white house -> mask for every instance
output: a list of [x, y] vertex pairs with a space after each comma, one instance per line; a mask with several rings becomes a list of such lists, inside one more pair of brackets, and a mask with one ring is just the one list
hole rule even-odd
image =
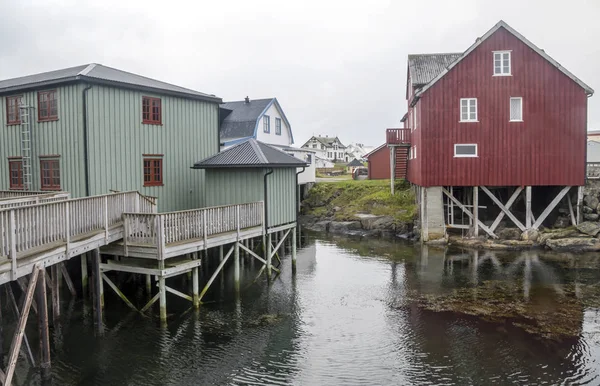
[[348, 145], [346, 149], [346, 152], [350, 158], [351, 159], [365, 159], [365, 155], [369, 153], [374, 150], [374, 147], [370, 146], [365, 146], [364, 144], [360, 143], [353, 143], [349, 145]]
[[347, 147], [342, 144], [338, 137], [331, 137], [327, 136], [323, 137], [319, 136], [312, 136], [301, 148], [320, 150], [322, 152], [319, 156], [328, 160], [343, 162], [349, 162], [350, 156], [346, 154], [346, 149]]
[[247, 97], [242, 101], [237, 101], [227, 102], [221, 105], [219, 110], [220, 130], [220, 144], [222, 149], [246, 140], [252, 138], [264, 143], [282, 146], [290, 146], [294, 143], [291, 126], [276, 98], [251, 100]]
[[275, 147], [285, 152], [289, 155], [293, 156], [306, 162], [309, 165], [303, 169], [298, 167], [297, 171], [299, 172], [298, 177], [298, 184], [301, 185], [308, 183], [312, 183], [316, 182], [316, 158], [315, 151], [308, 149], [298, 148], [285, 146], [281, 146], [273, 145]]
[[589, 163], [594, 162], [592, 163], [600, 162], [600, 142], [599, 142], [595, 140], [589, 140], [588, 138], [587, 145], [587, 162]]

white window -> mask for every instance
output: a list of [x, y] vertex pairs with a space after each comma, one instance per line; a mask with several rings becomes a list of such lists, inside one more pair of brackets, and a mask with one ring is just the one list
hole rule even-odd
[[507, 76], [511, 75], [511, 51], [493, 51], [494, 65], [494, 76]]
[[510, 100], [510, 121], [513, 122], [522, 122], [523, 120], [522, 105], [522, 97], [511, 97]]
[[417, 149], [416, 145], [412, 148], [414, 149], [413, 152], [414, 152], [413, 155], [413, 159], [416, 159], [417, 157]]
[[270, 117], [266, 115], [265, 115], [263, 119], [263, 129], [264, 133], [270, 133]]
[[477, 148], [477, 144], [455, 144], [454, 147], [454, 157], [477, 157], [478, 155]]
[[460, 101], [460, 112], [461, 122], [477, 122], [477, 98], [461, 98]]

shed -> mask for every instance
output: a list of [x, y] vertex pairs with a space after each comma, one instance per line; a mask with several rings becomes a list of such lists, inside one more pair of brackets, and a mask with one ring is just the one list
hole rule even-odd
[[386, 144], [383, 144], [375, 149], [369, 153], [365, 155], [368, 163], [368, 179], [390, 179], [390, 152]]
[[215, 155], [195, 163], [193, 169], [205, 169], [205, 184], [204, 193], [206, 206], [214, 206], [240, 204], [260, 201], [264, 201], [266, 224], [267, 229], [288, 224], [295, 224], [297, 217], [297, 181], [298, 175], [297, 168], [303, 168], [307, 166], [306, 162], [285, 153], [271, 146], [254, 139], [250, 139]]

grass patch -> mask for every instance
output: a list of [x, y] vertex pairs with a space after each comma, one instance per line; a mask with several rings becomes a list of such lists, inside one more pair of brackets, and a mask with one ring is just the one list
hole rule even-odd
[[350, 181], [326, 182], [317, 183], [310, 191], [304, 202], [304, 208], [305, 214], [321, 217], [331, 217], [339, 221], [347, 221], [356, 220], [355, 214], [364, 213], [378, 215], [384, 215], [393, 217], [397, 223], [404, 223], [412, 221], [415, 217], [416, 213], [415, 197], [407, 183], [397, 183], [396, 193], [393, 197], [390, 192], [390, 180], [348, 180]]

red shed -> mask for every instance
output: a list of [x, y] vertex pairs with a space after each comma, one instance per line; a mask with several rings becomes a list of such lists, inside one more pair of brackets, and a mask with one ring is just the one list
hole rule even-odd
[[[586, 166], [587, 98], [593, 94], [593, 90], [552, 58], [504, 22], [500, 21], [463, 53], [409, 55], [406, 95], [408, 104], [408, 111], [404, 129], [388, 130], [388, 143], [394, 152], [398, 142], [411, 147], [408, 163], [408, 180], [420, 188], [432, 188], [431, 197], [443, 196], [444, 204], [437, 203], [434, 218], [445, 216], [445, 224], [454, 222], [451, 213], [457, 205], [469, 219], [476, 232], [481, 228], [494, 238], [493, 226], [498, 226], [498, 222], [487, 224], [478, 222], [478, 199], [479, 187], [492, 205], [498, 204], [499, 210], [523, 230], [538, 228], [562, 197], [570, 200], [569, 187], [585, 185]], [[558, 187], [559, 194], [536, 214], [530, 203], [532, 187], [551, 187]], [[522, 191], [527, 195], [524, 225], [509, 210]], [[508, 197], [516, 196], [504, 204], [494, 201], [492, 190], [506, 189]], [[450, 191], [458, 189], [468, 200], [459, 200]], [[423, 212], [429, 204], [423, 196]], [[397, 141], [398, 136], [409, 137], [404, 141]]]
[[367, 160], [368, 164], [368, 179], [390, 179], [390, 157], [389, 150], [386, 144], [383, 144], [364, 156]]

